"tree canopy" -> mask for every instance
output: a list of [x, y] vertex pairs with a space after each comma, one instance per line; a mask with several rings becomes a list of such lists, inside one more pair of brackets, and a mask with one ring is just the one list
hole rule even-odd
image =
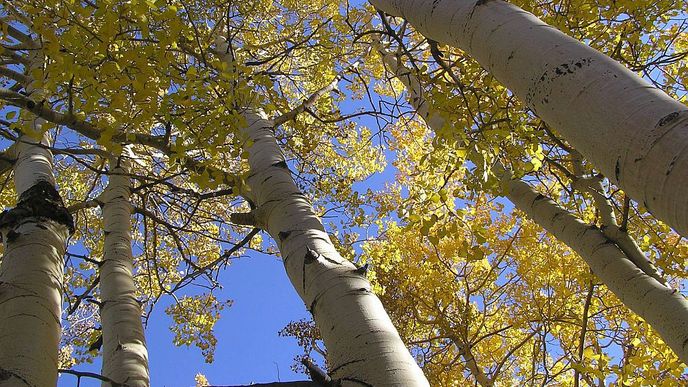
[[[685, 305], [688, 244], [680, 234], [686, 219], [668, 225], [654, 215], [654, 202], [638, 202], [624, 191], [624, 176], [605, 175], [604, 150], [618, 147], [592, 135], [583, 153], [558, 125], [545, 121], [531, 101], [512, 91], [466, 50], [424, 35], [414, 22], [370, 4], [344, 1], [86, 0], [0, 0], [0, 136], [7, 149], [0, 160], [3, 183], [0, 200], [5, 208], [16, 207], [20, 191], [12, 182], [18, 144], [50, 138], [39, 146], [55, 155], [53, 168], [57, 188], [75, 224], [65, 255], [59, 368], [66, 373], [102, 353], [103, 269], [108, 249], [107, 187], [119, 176], [127, 177], [131, 216], [129, 249], [135, 294], [144, 324], [153, 313], [168, 313], [174, 322], [175, 345], [195, 345], [206, 362], [213, 362], [218, 343], [212, 328], [233, 301], [216, 297], [221, 270], [232, 270], [231, 259], [257, 251], [281, 256], [296, 289], [312, 313], [317, 305], [307, 302], [306, 264], [321, 257], [307, 246], [302, 276], [296, 280], [287, 260], [287, 233], [266, 221], [284, 209], [279, 205], [268, 208], [256, 181], [258, 158], [268, 154], [258, 145], [269, 136], [281, 153], [270, 166], [282, 168], [296, 183], [290, 194], [303, 196], [302, 207], [288, 215], [292, 220], [310, 204], [327, 232], [313, 238], [329, 239], [356, 275], [379, 298], [394, 326], [431, 385], [685, 385], [686, 341], [679, 350], [666, 326], [688, 326], [687, 314], [653, 316], [647, 298], [640, 303], [593, 264], [601, 247], [577, 245], [583, 234], [567, 239], [556, 222], [577, 222], [614, 249], [610, 262], [628, 261], [641, 279], [657, 289], [657, 304]], [[685, 1], [511, 1], [514, 5], [628, 68], [647, 84], [686, 106], [688, 99], [688, 9]], [[294, 321], [279, 334], [297, 337], [304, 351], [293, 367], [313, 373], [315, 362], [330, 375], [340, 366], [321, 340], [329, 334], [315, 321]], [[548, 219], [537, 218], [540, 199], [556, 214]], [[685, 116], [670, 117], [684, 123], [670, 134], [686, 139]], [[260, 137], [246, 130], [258, 122], [270, 127]], [[175, 302], [163, 311], [155, 307], [165, 297]], [[478, 43], [495, 52], [500, 46], [490, 40]], [[628, 101], [608, 100], [609, 110]], [[5, 224], [2, 236], [8, 244], [12, 238]], [[502, 2], [480, 0], [471, 7]], [[520, 201], [527, 190], [536, 200]]]

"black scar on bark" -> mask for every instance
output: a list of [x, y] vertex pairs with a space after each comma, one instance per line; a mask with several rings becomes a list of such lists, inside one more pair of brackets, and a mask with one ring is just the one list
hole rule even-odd
[[271, 165], [277, 167], [281, 168], [288, 169], [288, 167], [286, 161], [280, 161]]
[[318, 259], [320, 255], [314, 250], [307, 246], [307, 250], [304, 259], [305, 264], [310, 264], [318, 260]]
[[291, 233], [291, 231], [281, 231], [278, 233], [278, 237], [281, 242], [288, 238]]
[[21, 234], [17, 232], [14, 230], [10, 230], [7, 234], [7, 242], [14, 242]]
[[29, 380], [28, 382], [25, 378], [18, 374], [11, 371], [0, 368], [0, 381], [3, 381], [8, 380], [13, 377], [18, 379], [22, 381], [26, 386], [30, 385]]
[[354, 273], [359, 275], [363, 277], [366, 277], [367, 272], [369, 268], [369, 264], [367, 263], [364, 264], [364, 265], [353, 270]]
[[314, 314], [314, 310], [318, 300], [316, 296], [308, 308], [308, 310], [312, 315]]
[[[50, 182], [41, 180], [21, 194], [17, 206], [11, 209], [3, 211], [0, 215], [0, 229], [9, 229], [11, 230], [21, 223], [24, 219], [33, 217], [47, 219], [54, 221], [65, 226], [69, 229], [70, 234], [74, 232], [75, 228], [73, 218], [65, 206], [60, 194]], [[8, 240], [11, 242], [12, 234], [8, 232]]]
[[679, 112], [673, 112], [663, 117], [658, 121], [657, 126], [657, 127], [661, 127], [666, 125], [674, 120], [679, 116]]

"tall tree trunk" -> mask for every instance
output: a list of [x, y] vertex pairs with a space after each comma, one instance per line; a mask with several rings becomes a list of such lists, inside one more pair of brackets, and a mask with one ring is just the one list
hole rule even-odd
[[[16, 208], [3, 212], [0, 216], [0, 225], [5, 251], [0, 268], [0, 386], [54, 386], [57, 380], [58, 352], [61, 330], [61, 310], [63, 279], [63, 258], [69, 233], [73, 228], [72, 217], [67, 211], [57, 190], [52, 172], [52, 153], [29, 137], [23, 135], [14, 146], [16, 159], [14, 169], [15, 185], [19, 200]], [[48, 134], [43, 137], [42, 144], [48, 145]], [[40, 129], [40, 119], [34, 126]]]
[[524, 10], [501, 0], [369, 0], [372, 4], [389, 14], [403, 17], [428, 38], [463, 49], [510, 89], [535, 112], [558, 131], [607, 176], [613, 180], [632, 198], [641, 203], [659, 219], [670, 225], [681, 235], [688, 236], [688, 151], [688, 108], [646, 82], [616, 61], [549, 26]]
[[[522, 180], [512, 178], [511, 174], [502, 166], [498, 164], [495, 168], [495, 173], [507, 189], [506, 197], [520, 210], [524, 212], [542, 227], [579, 254], [606, 286], [628, 307], [648, 322], [674, 351], [682, 361], [688, 364], [688, 301], [679, 293], [665, 286], [646, 272], [622, 251], [623, 245], [619, 246], [600, 229], [586, 224], [535, 190]], [[413, 73], [398, 62], [396, 58], [384, 49], [379, 40], [375, 40], [374, 44], [388, 69], [406, 86], [411, 104], [431, 129], [438, 130], [444, 126], [444, 119], [437, 114], [431, 114], [423, 94], [421, 85]]]
[[[102, 374], [112, 380], [133, 387], [149, 387], [148, 357], [141, 317], [141, 307], [136, 297], [136, 288], [133, 276], [133, 260], [131, 246], [131, 224], [132, 206], [130, 202], [131, 184], [129, 175], [130, 171], [130, 162], [125, 155], [110, 161], [109, 182], [101, 197], [104, 223], [104, 256], [100, 271], [100, 285], [102, 306], [100, 311], [103, 337], [103, 353]], [[104, 382], [102, 386], [109, 387], [109, 383]]]
[[[15, 160], [14, 173], [15, 190], [19, 200], [16, 207], [0, 214], [0, 230], [5, 249], [0, 268], [0, 386], [54, 386], [57, 380], [58, 354], [61, 331], [61, 314], [64, 256], [68, 234], [74, 231], [73, 220], [56, 188], [53, 173], [53, 155], [47, 148], [51, 136], [43, 130], [44, 119], [35, 118], [27, 122], [30, 131], [39, 136], [40, 141], [23, 134], [9, 150], [11, 158]], [[43, 69], [44, 61], [37, 42], [24, 42], [36, 50], [31, 51], [27, 74]], [[27, 78], [28, 84], [23, 84], [27, 95], [40, 99], [43, 91]]]
[[253, 213], [256, 225], [265, 230], [277, 241], [290, 280], [316, 321], [328, 351], [328, 362], [332, 379], [341, 381], [343, 386], [427, 386], [428, 382], [402, 341], [365, 276], [365, 272], [340, 256], [332, 244], [322, 223], [313, 211], [309, 202], [295, 184], [274, 136], [273, 123], [261, 113], [246, 111], [247, 126], [242, 131], [254, 144], [248, 148], [250, 169], [245, 195], [254, 207]]

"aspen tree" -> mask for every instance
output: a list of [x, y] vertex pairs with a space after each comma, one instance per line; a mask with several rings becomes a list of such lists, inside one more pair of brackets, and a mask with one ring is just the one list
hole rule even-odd
[[[684, 362], [688, 362], [688, 302], [684, 297], [644, 271], [642, 266], [647, 260], [643, 254], [641, 264], [637, 263], [623, 251], [623, 244], [619, 245], [601, 230], [594, 226], [587, 225], [549, 199], [539, 193], [522, 180], [512, 178], [511, 173], [498, 163], [494, 172], [505, 187], [505, 195], [515, 206], [580, 255], [607, 287], [628, 307], [649, 323]], [[410, 104], [431, 129], [438, 131], [445, 125], [445, 120], [437, 114], [430, 113], [419, 79], [383, 47], [378, 38], [374, 38], [373, 44], [381, 56], [384, 63], [391, 73], [404, 84], [408, 92]]]
[[566, 139], [607, 176], [620, 186], [629, 196], [645, 206], [652, 214], [672, 227], [681, 235], [688, 236], [688, 196], [685, 189], [688, 175], [688, 108], [652, 86], [616, 61], [549, 26], [531, 14], [507, 2], [498, 0], [426, 1], [398, 0], [370, 0], [372, 4], [388, 14], [405, 18], [423, 35], [438, 42], [462, 49], [474, 58]]
[[66, 210], [59, 194], [55, 188], [52, 172], [52, 153], [44, 148], [47, 143], [47, 136], [39, 143], [27, 136], [22, 136], [15, 146], [16, 158], [14, 169], [16, 190], [18, 194], [18, 203], [16, 207], [3, 213], [0, 222], [5, 251], [0, 268], [0, 351], [0, 386], [46, 386], [55, 385], [57, 377], [63, 278], [63, 257], [69, 232], [73, 227], [72, 218]]
[[133, 260], [131, 246], [131, 224], [132, 206], [130, 201], [131, 187], [130, 176], [131, 162], [127, 154], [111, 159], [108, 185], [101, 195], [104, 229], [104, 255], [100, 270], [101, 308], [100, 312], [103, 338], [103, 356], [102, 375], [114, 381], [134, 387], [144, 387], [149, 385], [148, 356], [141, 317], [141, 307], [136, 297], [137, 291], [133, 276]]
[[[327, 350], [330, 377], [345, 386], [369, 385], [380, 386], [428, 386], [427, 380], [404, 344], [366, 277], [366, 267], [359, 268], [341, 256], [332, 243], [321, 221], [314, 212], [307, 198], [296, 185], [274, 134], [276, 124], [260, 110], [249, 108], [242, 112], [247, 124], [240, 128], [240, 135], [246, 138], [244, 148], [248, 154], [249, 174], [242, 193], [253, 209], [248, 217], [251, 224], [268, 232], [278, 245], [289, 279], [319, 327]], [[224, 62], [231, 60], [227, 43], [221, 36], [215, 42]], [[332, 82], [315, 94], [314, 99], [335, 87]], [[245, 218], [245, 214], [234, 214], [234, 219]]]
[[[54, 386], [57, 378], [63, 280], [63, 264], [67, 238], [74, 229], [73, 221], [55, 187], [53, 172], [53, 154], [46, 148], [50, 142], [50, 137], [43, 127], [45, 120], [37, 117], [24, 121], [31, 135], [22, 135], [8, 152], [15, 161], [13, 169], [15, 186], [18, 202], [16, 207], [0, 214], [0, 229], [5, 250], [0, 269], [0, 372], [0, 386]], [[41, 74], [44, 62], [39, 44], [27, 38], [24, 43], [34, 48], [29, 60], [29, 69]], [[26, 93], [38, 99], [42, 96], [42, 90], [36, 87], [34, 82], [28, 82], [25, 86]]]
[[365, 276], [365, 271], [342, 257], [333, 246], [323, 225], [312, 209], [307, 199], [294, 182], [283, 155], [274, 137], [274, 124], [261, 112], [245, 111], [247, 125], [242, 130], [252, 145], [248, 146], [250, 170], [245, 195], [255, 207], [253, 215], [255, 225], [267, 231], [278, 244], [287, 273], [294, 287], [319, 326], [327, 349], [330, 377], [346, 386], [372, 385], [377, 386], [427, 386], [428, 382], [405, 346]]

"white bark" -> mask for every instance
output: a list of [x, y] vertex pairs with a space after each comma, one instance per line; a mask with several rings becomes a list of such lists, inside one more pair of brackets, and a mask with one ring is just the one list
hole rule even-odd
[[535, 112], [558, 131], [607, 176], [616, 182], [630, 197], [643, 204], [659, 219], [670, 225], [681, 235], [688, 236], [688, 159], [688, 108], [647, 83], [619, 63], [553, 28], [520, 8], [500, 0], [369, 0], [372, 4], [391, 15], [404, 17], [422, 34], [436, 41], [463, 49], [511, 90]]
[[273, 125], [263, 114], [249, 111], [245, 113], [248, 124], [242, 131], [254, 144], [248, 148], [250, 169], [245, 196], [255, 205], [254, 215], [258, 226], [265, 230], [277, 241], [289, 278], [318, 325], [328, 352], [329, 373], [333, 380], [340, 380], [343, 386], [427, 386], [428, 382], [405, 346], [363, 273], [357, 272], [353, 264], [340, 256], [332, 244], [321, 222], [314, 213], [309, 202], [294, 183], [283, 156], [274, 138]]
[[665, 286], [647, 274], [628, 258], [618, 246], [605, 236], [601, 230], [595, 226], [586, 224], [560, 207], [550, 199], [540, 194], [525, 182], [509, 178], [508, 173], [504, 173], [502, 180], [508, 187], [510, 200], [522, 211], [561, 241], [577, 252], [606, 286], [628, 307], [651, 325], [684, 363], [688, 363], [688, 302], [680, 293]]
[[[100, 311], [103, 337], [103, 356], [102, 375], [112, 380], [133, 387], [149, 387], [148, 357], [141, 317], [141, 307], [136, 297], [136, 288], [133, 276], [133, 260], [131, 246], [131, 224], [132, 206], [130, 202], [130, 162], [125, 156], [111, 160], [109, 182], [101, 197], [104, 227], [104, 256], [100, 271], [100, 285], [102, 306]], [[110, 383], [103, 382], [103, 387], [109, 387]]]
[[[15, 159], [14, 170], [15, 190], [19, 199], [15, 208], [0, 215], [0, 230], [5, 248], [0, 270], [0, 386], [54, 386], [57, 380], [58, 352], [61, 330], [61, 314], [64, 256], [68, 235], [73, 229], [73, 221], [55, 187], [53, 172], [53, 154], [44, 147], [49, 144], [50, 135], [42, 130], [43, 119], [36, 118], [29, 122], [32, 132], [43, 135], [39, 142], [26, 135], [20, 137], [10, 150], [11, 158]], [[32, 53], [28, 64], [30, 70], [43, 68], [43, 60], [41, 52], [37, 50]], [[42, 91], [30, 83], [24, 85], [28, 95], [40, 97]]]
[[[615, 214], [614, 208], [609, 200], [602, 184], [601, 178], [595, 177], [577, 178], [572, 183], [574, 189], [591, 194], [601, 219], [601, 229], [605, 236], [616, 244], [632, 262], [647, 274], [667, 287], [667, 281], [659, 275], [656, 268], [652, 263], [645, 255], [635, 241], [629, 236], [627, 232], [619, 227]], [[582, 176], [582, 172], [577, 159], [574, 163], [574, 171], [577, 176]]]
[[[2, 237], [5, 244], [5, 251], [0, 268], [0, 346], [0, 386], [55, 386], [57, 378], [58, 351], [61, 329], [61, 301], [63, 281], [63, 258], [69, 231], [67, 225], [21, 208], [21, 202], [15, 213], [3, 213]], [[14, 168], [16, 190], [19, 197], [35, 203], [44, 199], [45, 191], [36, 192], [35, 188], [43, 184], [53, 188], [55, 183], [52, 173], [52, 154], [25, 135], [15, 145], [16, 161]], [[47, 145], [47, 135], [42, 142]], [[30, 193], [30, 199], [25, 196]]]
[[[688, 302], [681, 294], [667, 287], [652, 276], [654, 268], [627, 234], [624, 239], [619, 235], [614, 235], [616, 239], [611, 238], [598, 228], [586, 224], [560, 207], [556, 203], [540, 194], [526, 183], [520, 180], [512, 178], [510, 173], [499, 164], [493, 170], [506, 187], [506, 197], [520, 210], [524, 212], [542, 227], [579, 254], [606, 286], [628, 307], [648, 322], [683, 361], [688, 363]], [[374, 45], [387, 67], [407, 88], [410, 102], [431, 129], [436, 131], [444, 126], [444, 119], [437, 114], [430, 113], [422, 93], [422, 87], [415, 75], [386, 50], [378, 40], [374, 40]], [[624, 254], [625, 249], [638, 251], [642, 258]], [[606, 216], [610, 231], [617, 222], [610, 216]]]

